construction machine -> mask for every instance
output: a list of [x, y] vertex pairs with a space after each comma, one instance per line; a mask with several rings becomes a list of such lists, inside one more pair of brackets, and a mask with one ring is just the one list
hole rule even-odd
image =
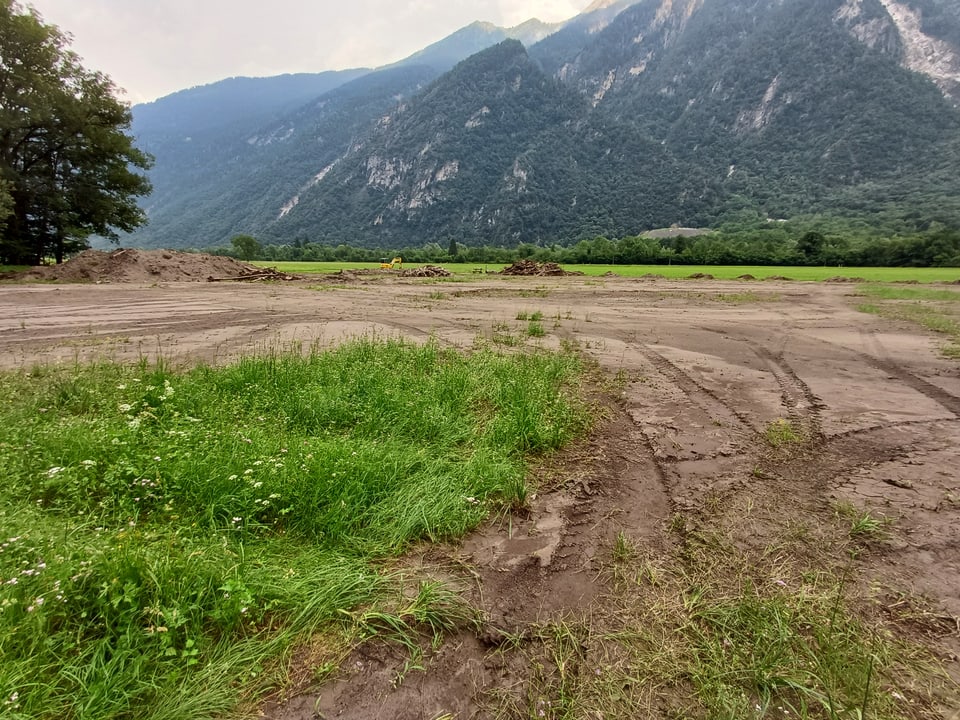
[[380, 265], [381, 269], [393, 269], [395, 268], [402, 269], [402, 258], [398, 256], [388, 261], [387, 258], [382, 258]]

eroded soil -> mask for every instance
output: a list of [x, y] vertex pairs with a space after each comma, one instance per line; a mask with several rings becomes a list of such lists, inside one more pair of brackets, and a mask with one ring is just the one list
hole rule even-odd
[[[44, 362], [78, 363], [105, 357], [127, 361], [160, 356], [174, 362], [223, 362], [255, 350], [329, 343], [366, 333], [436, 340], [465, 349], [481, 342], [517, 347], [575, 345], [603, 371], [592, 391], [603, 411], [593, 436], [535, 468], [537, 489], [527, 513], [494, 520], [457, 547], [428, 549], [405, 561], [457, 581], [485, 615], [481, 631], [465, 630], [424, 655], [423, 670], [403, 668], [410, 655], [380, 642], [359, 647], [346, 658], [333, 679], [317, 688], [301, 682], [259, 709], [261, 716], [283, 720], [307, 718], [410, 719], [513, 717], [529, 692], [528, 656], [503, 649], [549, 619], [601, 615], [610, 608], [610, 557], [620, 535], [651, 557], [669, 557], [691, 532], [721, 534], [746, 558], [830, 556], [840, 511], [882, 520], [883, 532], [855, 553], [855, 579], [866, 614], [929, 651], [956, 681], [960, 675], [960, 363], [940, 358], [937, 338], [915, 327], [857, 313], [850, 286], [805, 284], [566, 278], [482, 278], [465, 283], [373, 278], [348, 284], [227, 286], [191, 283], [146, 285], [0, 285], [0, 365], [9, 369]], [[903, 709], [906, 717], [956, 717], [960, 702], [948, 689], [934, 705]], [[766, 432], [776, 421], [787, 421], [801, 438], [786, 449], [772, 447]], [[519, 313], [542, 313], [543, 338], [530, 337], [529, 320], [517, 320]], [[835, 561], [850, 557], [849, 548], [837, 546]]]

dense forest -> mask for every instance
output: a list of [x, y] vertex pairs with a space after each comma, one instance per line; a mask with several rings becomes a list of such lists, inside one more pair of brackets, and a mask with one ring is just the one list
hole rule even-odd
[[466, 246], [452, 238], [443, 244], [434, 242], [399, 249], [355, 247], [347, 244], [334, 245], [310, 242], [296, 242], [286, 245], [262, 244], [249, 236], [237, 236], [229, 246], [203, 248], [203, 252], [232, 256], [246, 260], [372, 262], [399, 254], [408, 262], [419, 263], [463, 262], [472, 263], [506, 263], [525, 258], [569, 264], [665, 264], [787, 266], [804, 265], [862, 267], [960, 267], [960, 230], [937, 226], [913, 234], [888, 236], [865, 232], [859, 234], [831, 232], [827, 222], [817, 226], [807, 223], [758, 221], [751, 225], [728, 225], [716, 231], [690, 236], [680, 231], [664, 231], [653, 237], [641, 235], [612, 240], [602, 236], [583, 240], [569, 246], [524, 244], [513, 246]]

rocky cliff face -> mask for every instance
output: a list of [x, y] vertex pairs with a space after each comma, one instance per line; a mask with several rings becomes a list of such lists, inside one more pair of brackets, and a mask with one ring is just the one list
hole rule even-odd
[[926, 33], [923, 26], [923, 11], [896, 0], [881, 0], [899, 34], [903, 50], [903, 65], [909, 69], [930, 77], [952, 100], [955, 104], [960, 103], [960, 47]]

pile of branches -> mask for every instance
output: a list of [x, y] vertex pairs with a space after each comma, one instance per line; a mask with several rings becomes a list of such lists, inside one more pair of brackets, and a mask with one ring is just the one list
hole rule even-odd
[[500, 274], [514, 276], [552, 276], [581, 275], [584, 273], [578, 272], [569, 272], [562, 269], [557, 263], [551, 262], [540, 263], [528, 259], [515, 262], [508, 267], [503, 269]]
[[426, 265], [420, 267], [403, 270], [400, 274], [403, 277], [429, 278], [440, 277], [447, 277], [451, 276], [451, 272], [439, 266]]
[[243, 271], [237, 275], [232, 276], [220, 277], [209, 276], [206, 281], [210, 282], [243, 281], [247, 282], [262, 281], [290, 281], [302, 279], [295, 275], [280, 272], [275, 268], [255, 268]]

